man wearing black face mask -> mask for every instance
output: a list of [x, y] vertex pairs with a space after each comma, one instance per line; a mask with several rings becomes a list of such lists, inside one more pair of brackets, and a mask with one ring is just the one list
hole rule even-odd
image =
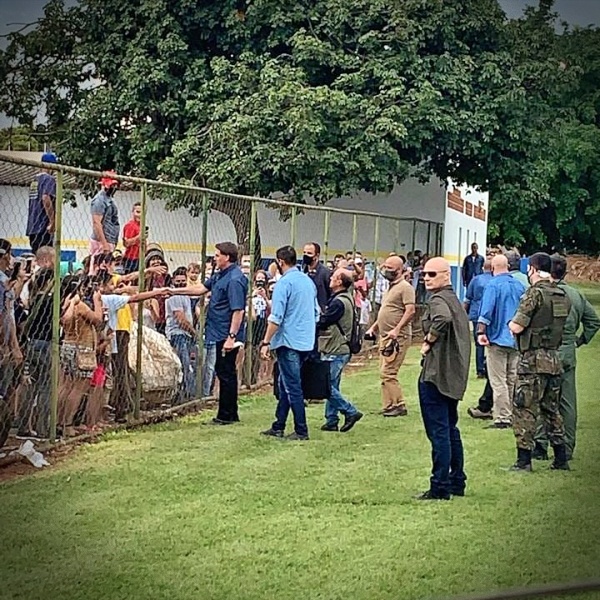
[[315, 242], [306, 243], [303, 249], [303, 271], [311, 278], [317, 289], [317, 300], [322, 313], [324, 312], [330, 297], [331, 291], [329, 286], [331, 274], [327, 268], [320, 262], [320, 253], [321, 249], [319, 244]]
[[379, 348], [380, 352], [380, 375], [382, 388], [382, 410], [381, 414], [385, 417], [407, 416], [404, 394], [398, 380], [398, 372], [403, 362], [411, 343], [412, 333], [411, 323], [415, 313], [415, 290], [403, 277], [403, 260], [397, 256], [388, 256], [382, 266], [381, 273], [389, 283], [389, 288], [384, 294], [381, 307], [378, 314], [377, 320], [368, 331], [366, 335], [380, 334]]
[[[101, 189], [91, 202], [92, 225], [93, 229], [90, 242], [90, 253], [92, 257], [100, 253], [107, 254], [111, 254], [114, 250], [119, 238], [120, 228], [117, 207], [113, 199], [113, 197], [119, 185], [119, 181], [112, 177], [115, 173], [109, 170], [104, 177], [100, 180]], [[91, 274], [95, 274], [95, 265], [92, 261], [91, 270]]]

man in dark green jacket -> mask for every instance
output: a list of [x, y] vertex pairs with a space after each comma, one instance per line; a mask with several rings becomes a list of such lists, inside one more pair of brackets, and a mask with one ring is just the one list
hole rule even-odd
[[463, 496], [466, 482], [462, 441], [458, 427], [458, 403], [465, 393], [468, 378], [471, 348], [471, 335], [467, 316], [450, 283], [450, 268], [448, 262], [440, 257], [429, 259], [423, 270], [425, 287], [431, 294], [426, 306], [422, 320], [424, 337], [421, 353], [423, 357], [418, 387], [421, 412], [426, 432], [432, 447], [433, 466], [429, 489], [417, 498], [424, 500], [449, 500], [451, 495]]
[[[353, 325], [354, 311], [354, 300], [350, 291], [353, 281], [351, 273], [345, 269], [337, 269], [332, 275], [330, 281], [330, 287], [332, 295], [317, 325], [318, 333], [318, 348], [323, 360], [329, 362], [330, 368], [331, 389], [330, 398], [326, 400], [325, 411], [325, 424], [320, 428], [324, 431], [337, 431], [348, 432], [364, 415], [341, 394], [340, 387], [342, 371], [350, 360], [351, 356], [349, 344]], [[339, 429], [339, 412], [345, 416], [344, 424]]]
[[[600, 328], [600, 319], [592, 306], [583, 294], [563, 281], [567, 271], [567, 262], [565, 257], [558, 255], [553, 255], [551, 276], [560, 288], [564, 290], [571, 304], [571, 309], [564, 325], [562, 343], [558, 350], [562, 362], [563, 372], [561, 379], [561, 395], [559, 409], [564, 422], [566, 451], [568, 461], [572, 458], [576, 442], [577, 410], [576, 383], [576, 349], [585, 344], [589, 343]], [[548, 440], [542, 424], [538, 423], [533, 458], [547, 460]], [[581, 333], [577, 335], [581, 327]]]

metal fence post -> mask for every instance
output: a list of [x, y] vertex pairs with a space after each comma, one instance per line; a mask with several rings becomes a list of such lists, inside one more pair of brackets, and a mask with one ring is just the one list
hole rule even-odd
[[327, 264], [327, 260], [328, 262], [329, 240], [330, 216], [330, 212], [326, 210], [324, 221], [324, 236], [323, 243], [324, 259]]
[[53, 291], [52, 341], [51, 348], [51, 391], [49, 437], [51, 441], [56, 441], [60, 372], [60, 325], [61, 303], [61, 258], [62, 236], [62, 215], [64, 188], [64, 177], [63, 172], [59, 170], [56, 175], [55, 227], [55, 257]]
[[395, 232], [394, 249], [393, 247], [394, 252], [399, 253], [400, 253], [400, 221], [396, 219], [395, 224]]
[[295, 207], [292, 207], [291, 220], [291, 226], [290, 245], [295, 248], [296, 242], [296, 223], [297, 211], [297, 207], [293, 206]]
[[372, 299], [373, 305], [372, 309], [374, 310], [374, 307], [376, 295], [377, 280], [378, 272], [377, 257], [379, 249], [380, 221], [380, 217], [375, 217], [374, 237], [373, 260], [373, 271], [372, 294]]
[[[205, 346], [204, 341], [205, 307], [205, 301], [204, 297], [200, 297], [197, 306], [199, 306], [199, 314], [197, 322], [196, 334], [197, 346], [196, 369], [196, 397], [203, 398], [203, 380], [204, 350]], [[202, 218], [201, 241], [201, 272], [200, 279], [202, 283], [206, 280], [207, 245], [208, 229], [209, 200], [207, 194], [203, 192], [202, 199]]]
[[[147, 185], [144, 183], [141, 188], [141, 197], [140, 240], [138, 256], [138, 291], [142, 294], [145, 290], [145, 264], [146, 244], [147, 240], [146, 233], [147, 199]], [[138, 317], [136, 347], [136, 386], [134, 402], [134, 419], [139, 419], [142, 393], [142, 360], [143, 338], [143, 303], [138, 303]]]
[[248, 289], [247, 310], [246, 351], [244, 366], [248, 388], [251, 389], [252, 383], [253, 356], [253, 347], [252, 343], [253, 337], [253, 321], [254, 313], [252, 303], [252, 285], [253, 275], [255, 271], [255, 249], [256, 239], [257, 217], [257, 211], [256, 202], [251, 202], [250, 239], [250, 273]]
[[356, 252], [356, 247], [358, 235], [358, 225], [357, 214], [353, 214], [352, 235], [352, 245], [353, 259], [355, 258]]
[[426, 251], [429, 256], [433, 255], [432, 254], [430, 246], [431, 238], [431, 222], [428, 222], [427, 233], [427, 249]]

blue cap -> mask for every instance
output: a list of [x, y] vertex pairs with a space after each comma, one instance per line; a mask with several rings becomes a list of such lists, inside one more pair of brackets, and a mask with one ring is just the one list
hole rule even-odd
[[58, 160], [55, 154], [50, 152], [49, 152], [42, 154], [41, 160], [42, 162], [51, 163], [56, 163], [59, 161]]

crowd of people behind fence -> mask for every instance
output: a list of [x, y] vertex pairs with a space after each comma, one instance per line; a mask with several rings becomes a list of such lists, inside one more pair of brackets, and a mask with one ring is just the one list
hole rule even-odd
[[[131, 337], [141, 310], [144, 330], [158, 333], [167, 341], [181, 366], [181, 384], [169, 402], [175, 404], [230, 389], [231, 367], [222, 373], [221, 332], [213, 332], [214, 312], [220, 310], [214, 289], [204, 291], [205, 296], [178, 293], [200, 285], [201, 272], [208, 281], [236, 263], [250, 290], [251, 310], [246, 309], [246, 287], [240, 286], [238, 301], [242, 322], [252, 319], [252, 336], [246, 341], [242, 333], [228, 359], [235, 355], [236, 395], [238, 382], [247, 387], [273, 379], [273, 362], [260, 359], [260, 350], [272, 308], [273, 289], [281, 276], [275, 259], [266, 270], [259, 268], [250, 273], [250, 255], [238, 256], [238, 249], [231, 243], [218, 244], [214, 256], [208, 256], [204, 266], [196, 261], [169, 272], [167, 257], [157, 244], [148, 244], [142, 267], [145, 293], [139, 293], [139, 263], [141, 236], [141, 204], [134, 204], [130, 218], [123, 226], [115, 196], [120, 183], [108, 173], [100, 180], [99, 190], [90, 203], [90, 253], [81, 263], [61, 264], [60, 301], [60, 372], [57, 435], [72, 435], [104, 421], [126, 422], [132, 411], [135, 382], [130, 356]], [[52, 170], [42, 170], [31, 182], [26, 232], [31, 248], [15, 257], [9, 240], [0, 240], [2, 352], [0, 396], [11, 409], [17, 438], [43, 440], [49, 436], [55, 264], [57, 260], [54, 248], [56, 182]], [[389, 283], [382, 274], [381, 264], [367, 264], [359, 250], [335, 255], [333, 260], [323, 262], [319, 243], [306, 243], [298, 267], [312, 279], [317, 291], [319, 310], [324, 312], [332, 293], [329, 278], [339, 268], [350, 273], [353, 306], [357, 307], [360, 330], [363, 335], [379, 313]], [[422, 301], [425, 297], [422, 270], [428, 256], [417, 250], [403, 257], [402, 278], [411, 283]], [[252, 368], [248, 373], [243, 364], [243, 356], [252, 353]], [[56, 162], [56, 157], [48, 152], [41, 157], [46, 164]], [[202, 361], [198, 361], [198, 335], [202, 336]], [[219, 264], [224, 247], [231, 262]], [[206, 330], [198, 331], [203, 312]], [[199, 378], [196, 365], [203, 364]]]
[[[133, 412], [136, 377], [132, 375], [132, 337], [141, 318], [151, 354], [162, 357], [161, 380], [174, 373], [177, 383], [169, 401], [173, 405], [216, 394], [219, 410], [210, 423], [223, 427], [239, 422], [238, 395], [240, 384], [251, 387], [260, 381], [271, 380], [277, 404], [273, 423], [262, 432], [265, 436], [293, 440], [309, 440], [305, 406], [312, 400], [325, 400], [322, 432], [349, 432], [364, 415], [341, 391], [342, 372], [367, 339], [377, 346], [381, 384], [381, 416], [387, 419], [408, 416], [409, 408], [398, 375], [412, 341], [413, 323], [420, 321], [423, 335], [421, 370], [417, 386], [422, 419], [432, 447], [432, 476], [422, 499], [444, 499], [464, 494], [466, 483], [462, 442], [458, 425], [458, 403], [464, 396], [469, 375], [471, 347], [474, 340], [476, 373], [486, 384], [478, 405], [467, 410], [473, 419], [491, 420], [489, 429], [511, 429], [516, 437], [517, 459], [513, 471], [531, 471], [532, 459], [546, 459], [548, 444], [554, 449], [553, 469], [567, 469], [574, 452], [576, 423], [575, 348], [590, 341], [600, 326], [600, 320], [580, 292], [565, 284], [566, 259], [538, 252], [529, 257], [526, 275], [520, 269], [521, 256], [515, 251], [482, 254], [475, 242], [461, 269], [467, 299], [461, 304], [451, 284], [451, 267], [442, 257], [430, 257], [416, 249], [405, 256], [393, 252], [370, 263], [356, 249], [323, 262], [319, 242], [307, 241], [299, 258], [292, 245], [279, 248], [267, 269], [251, 268], [252, 260], [231, 241], [219, 242], [205, 264], [194, 262], [171, 271], [161, 247], [150, 244], [140, 269], [141, 207], [136, 203], [130, 220], [122, 228], [114, 195], [120, 183], [108, 173], [100, 182], [100, 190], [91, 201], [90, 253], [75, 273], [60, 274], [60, 375], [58, 385], [58, 435], [69, 435], [103, 421], [127, 422]], [[54, 277], [57, 258], [53, 249], [55, 184], [50, 172], [41, 172], [31, 185], [27, 231], [32, 251], [14, 259], [10, 240], [0, 240], [0, 398], [11, 410], [7, 428], [15, 422], [17, 438], [41, 440], [49, 436], [54, 301]], [[284, 435], [290, 410], [293, 416], [293, 432]], [[244, 369], [244, 356], [251, 358], [251, 368]], [[54, 162], [54, 155], [44, 155], [44, 162]], [[116, 248], [121, 240], [125, 249], [123, 253]]]

